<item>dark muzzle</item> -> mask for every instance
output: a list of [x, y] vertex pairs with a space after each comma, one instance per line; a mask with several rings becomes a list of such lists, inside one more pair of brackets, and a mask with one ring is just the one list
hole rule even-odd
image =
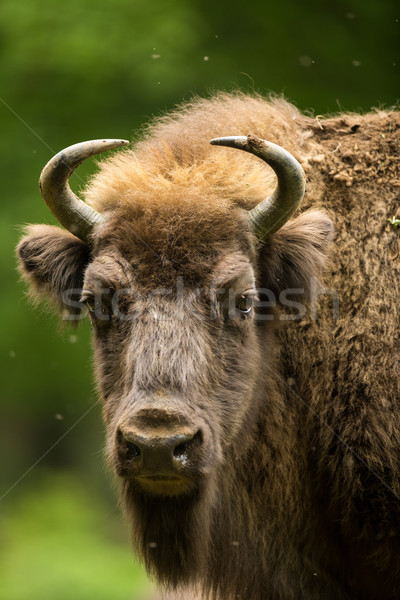
[[189, 423], [185, 416], [160, 409], [143, 409], [127, 420], [123, 421], [117, 428], [115, 441], [116, 445], [117, 472], [122, 478], [135, 479], [140, 486], [153, 493], [175, 493], [193, 485], [202, 460], [203, 435], [200, 429]]

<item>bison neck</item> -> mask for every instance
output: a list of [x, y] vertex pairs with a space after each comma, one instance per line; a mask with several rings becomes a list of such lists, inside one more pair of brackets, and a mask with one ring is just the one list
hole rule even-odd
[[219, 479], [221, 483], [218, 500], [214, 507], [212, 521], [212, 542], [209, 548], [209, 557], [206, 567], [206, 576], [203, 582], [206, 598], [250, 598], [254, 600], [263, 600], [275, 598], [290, 598], [299, 568], [295, 563], [298, 553], [294, 547], [294, 540], [299, 541], [297, 519], [291, 517], [296, 515], [298, 506], [304, 499], [298, 466], [302, 459], [298, 454], [293, 431], [295, 418], [289, 407], [283, 405], [281, 395], [271, 387], [267, 395], [264, 390], [262, 402], [259, 406], [259, 419], [254, 425], [253, 442], [244, 456], [232, 458], [229, 475], [226, 468]]

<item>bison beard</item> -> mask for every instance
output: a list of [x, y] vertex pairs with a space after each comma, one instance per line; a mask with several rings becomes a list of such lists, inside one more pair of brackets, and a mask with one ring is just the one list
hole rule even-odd
[[153, 575], [160, 584], [168, 588], [174, 588], [179, 585], [194, 583], [200, 573], [205, 571], [205, 561], [208, 554], [211, 535], [212, 508], [214, 501], [210, 477], [204, 485], [189, 494], [175, 497], [151, 496], [141, 491], [130, 481], [124, 482], [122, 488], [122, 498], [126, 515], [132, 523], [132, 532], [134, 547], [144, 563], [149, 574]]

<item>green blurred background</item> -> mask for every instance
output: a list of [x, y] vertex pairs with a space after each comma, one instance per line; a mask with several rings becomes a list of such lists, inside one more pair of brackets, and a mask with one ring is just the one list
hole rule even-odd
[[[104, 466], [101, 412], [94, 393], [89, 330], [86, 322], [75, 331], [59, 329], [57, 318], [30, 306], [15, 269], [14, 251], [21, 225], [27, 222], [54, 222], [39, 195], [37, 181], [41, 169], [55, 151], [81, 140], [105, 137], [129, 138], [150, 118], [195, 94], [208, 95], [213, 91], [238, 89], [283, 93], [302, 109], [313, 109], [316, 114], [394, 104], [399, 97], [399, 4], [394, 0], [299, 1], [233, 0], [229, 2], [210, 0], [68, 0], [0, 0], [0, 132], [1, 198], [0, 207], [1, 323], [0, 356], [0, 600], [96, 599], [141, 600], [150, 592], [142, 570], [133, 561], [126, 524], [118, 511], [113, 479]], [[76, 191], [95, 166], [90, 160], [71, 179]]]

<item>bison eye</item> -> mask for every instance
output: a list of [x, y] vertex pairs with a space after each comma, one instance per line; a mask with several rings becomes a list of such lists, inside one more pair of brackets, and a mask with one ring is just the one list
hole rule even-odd
[[89, 297], [84, 300], [84, 301], [90, 313], [94, 313], [95, 311], [96, 306], [95, 303], [95, 298], [93, 297]]
[[242, 294], [238, 299], [237, 304], [237, 308], [241, 314], [241, 315], [246, 316], [250, 315], [253, 308], [254, 300], [254, 295]]
[[93, 320], [108, 321], [110, 318], [110, 309], [106, 299], [100, 295], [86, 294], [84, 293], [80, 300], [81, 303], [86, 305], [88, 309], [90, 318]]

